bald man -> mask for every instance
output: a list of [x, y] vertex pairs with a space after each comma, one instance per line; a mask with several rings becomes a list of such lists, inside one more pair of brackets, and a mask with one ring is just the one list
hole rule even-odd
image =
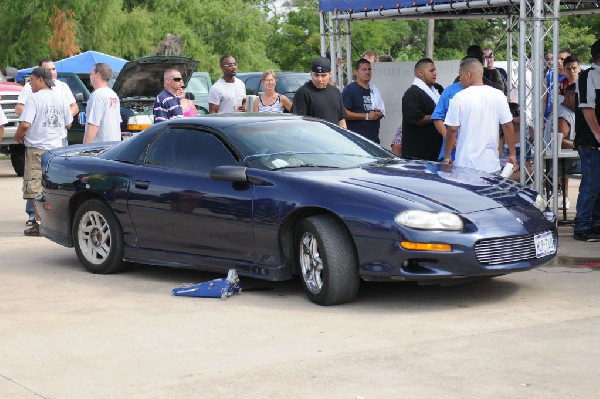
[[[499, 157], [499, 124], [502, 128], [510, 151], [506, 163], [513, 163], [514, 171], [518, 170], [516, 155], [515, 136], [512, 124], [512, 117], [507, 100], [502, 92], [483, 83], [483, 65], [476, 58], [467, 58], [461, 62], [459, 75], [461, 84], [465, 89], [456, 94], [451, 101], [444, 123], [447, 127], [444, 162], [493, 173], [498, 173], [501, 169]], [[461, 139], [457, 143], [455, 162], [451, 158], [451, 152], [456, 140], [456, 135], [460, 131]]]

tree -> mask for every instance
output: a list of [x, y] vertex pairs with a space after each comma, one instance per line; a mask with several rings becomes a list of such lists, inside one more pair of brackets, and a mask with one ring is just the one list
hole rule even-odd
[[54, 59], [65, 57], [69, 57], [80, 53], [81, 51], [79, 47], [76, 43], [76, 33], [75, 29], [74, 12], [68, 8], [66, 11], [55, 6], [49, 20], [52, 35], [48, 41], [50, 49], [51, 55]]

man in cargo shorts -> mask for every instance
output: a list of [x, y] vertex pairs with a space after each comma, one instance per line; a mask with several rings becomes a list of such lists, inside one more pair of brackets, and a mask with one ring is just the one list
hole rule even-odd
[[[41, 157], [45, 151], [63, 146], [63, 141], [72, 122], [73, 118], [68, 102], [61, 94], [51, 89], [55, 84], [52, 78], [51, 71], [42, 67], [33, 69], [30, 81], [33, 93], [26, 101], [25, 106], [19, 120], [19, 125], [15, 137], [16, 142], [26, 145], [25, 168], [23, 182], [23, 198], [30, 201], [42, 192], [41, 181], [42, 176], [41, 165]], [[27, 236], [39, 236], [39, 213], [35, 212], [36, 222], [31, 227], [23, 232]]]

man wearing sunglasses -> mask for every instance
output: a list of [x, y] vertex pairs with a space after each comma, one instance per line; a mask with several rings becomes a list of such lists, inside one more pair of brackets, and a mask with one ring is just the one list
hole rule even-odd
[[209, 110], [210, 114], [218, 113], [245, 112], [244, 102], [246, 97], [246, 90], [245, 85], [241, 80], [236, 77], [237, 71], [237, 63], [234, 57], [230, 55], [226, 55], [220, 58], [220, 64], [223, 75], [220, 79], [211, 86], [208, 96]]
[[175, 69], [169, 69], [164, 72], [164, 90], [155, 98], [153, 109], [154, 119], [154, 123], [159, 123], [166, 120], [183, 117], [183, 111], [181, 106], [180, 99], [177, 95], [177, 91], [185, 85], [181, 73]]

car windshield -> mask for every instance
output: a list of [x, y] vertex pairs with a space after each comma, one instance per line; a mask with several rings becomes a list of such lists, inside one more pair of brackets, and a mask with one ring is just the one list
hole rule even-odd
[[207, 78], [204, 76], [192, 76], [188, 82], [186, 90], [190, 92], [197, 93], [208, 93], [209, 89], [208, 90], [208, 85]]
[[251, 167], [273, 170], [295, 168], [311, 167], [322, 168], [348, 168], [376, 162], [387, 161], [393, 159], [393, 155], [375, 144], [355, 134], [325, 122], [302, 120], [286, 120], [243, 124], [228, 128], [226, 133], [229, 138], [242, 154], [244, 162]]
[[299, 74], [293, 74], [281, 75], [277, 77], [277, 82], [276, 86], [275, 91], [281, 94], [285, 94], [294, 93], [303, 85], [310, 79], [310, 75], [305, 73]]

